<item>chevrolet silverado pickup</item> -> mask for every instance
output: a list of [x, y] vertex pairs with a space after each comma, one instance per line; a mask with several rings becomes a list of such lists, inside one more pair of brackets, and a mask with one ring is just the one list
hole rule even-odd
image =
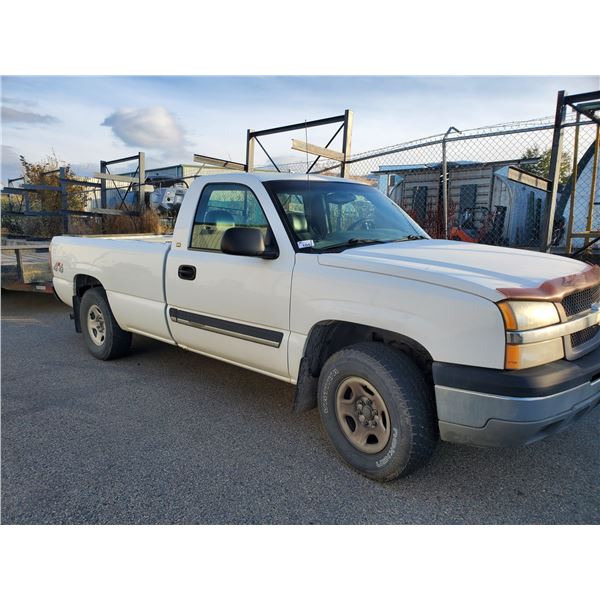
[[142, 335], [295, 384], [294, 410], [299, 412], [318, 406], [325, 431], [333, 447], [348, 464], [368, 477], [384, 482], [409, 473], [427, 462], [438, 440], [484, 446], [519, 446], [565, 429], [600, 403], [600, 267], [548, 254], [430, 238], [403, 210], [373, 187], [350, 180], [318, 176], [236, 173], [197, 178], [185, 195], [172, 236], [55, 237], [50, 246], [54, 288], [60, 300], [72, 307], [75, 324], [91, 354], [102, 361], [121, 357], [129, 351], [133, 333]]

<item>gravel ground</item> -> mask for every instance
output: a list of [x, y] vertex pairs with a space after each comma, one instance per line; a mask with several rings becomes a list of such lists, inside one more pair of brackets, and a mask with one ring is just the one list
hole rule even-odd
[[99, 362], [90, 356], [68, 317], [68, 309], [51, 296], [3, 291], [2, 296], [2, 523], [349, 523], [415, 523], [420, 524], [499, 523], [600, 523], [600, 411], [596, 410], [570, 430], [529, 447], [518, 449], [478, 449], [441, 443], [428, 467], [402, 480], [387, 484], [374, 483], [355, 473], [339, 461], [323, 433], [317, 410], [300, 416], [289, 412], [294, 389], [287, 384], [145, 338], [135, 338], [132, 355], [114, 362]]

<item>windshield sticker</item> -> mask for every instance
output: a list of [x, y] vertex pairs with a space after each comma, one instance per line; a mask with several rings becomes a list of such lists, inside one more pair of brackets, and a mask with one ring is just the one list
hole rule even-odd
[[307, 240], [304, 240], [300, 241], [299, 240], [297, 244], [300, 249], [306, 248], [310, 248], [314, 247], [314, 241], [311, 239]]

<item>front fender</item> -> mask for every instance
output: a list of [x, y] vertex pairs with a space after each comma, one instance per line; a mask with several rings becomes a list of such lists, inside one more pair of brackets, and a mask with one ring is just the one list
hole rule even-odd
[[306, 336], [315, 324], [325, 320], [346, 321], [394, 332], [411, 339], [423, 346], [435, 361], [500, 369], [504, 367], [505, 333], [500, 311], [493, 302], [480, 296], [453, 289], [413, 280], [367, 272], [331, 267], [322, 268], [309, 261], [297, 261], [293, 281], [291, 320], [291, 331]]

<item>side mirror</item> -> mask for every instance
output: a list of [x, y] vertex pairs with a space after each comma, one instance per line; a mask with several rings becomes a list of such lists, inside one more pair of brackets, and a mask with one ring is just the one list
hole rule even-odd
[[280, 255], [277, 249], [266, 249], [263, 234], [259, 228], [245, 227], [234, 227], [226, 230], [223, 235], [221, 242], [221, 251], [226, 254], [259, 257], [265, 259], [275, 259]]

